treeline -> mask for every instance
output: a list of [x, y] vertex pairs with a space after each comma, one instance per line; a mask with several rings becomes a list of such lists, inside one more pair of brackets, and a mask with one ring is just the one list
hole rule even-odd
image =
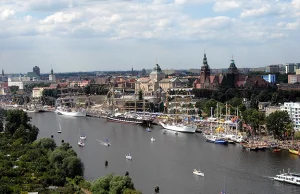
[[[10, 194], [15, 193], [20, 193], [37, 192], [46, 194], [55, 193], [83, 193], [82, 188], [89, 190], [95, 193], [130, 194], [141, 194], [141, 192], [135, 190], [133, 182], [129, 176], [115, 176], [111, 174], [100, 178], [92, 182], [85, 181], [83, 177], [84, 171], [84, 166], [80, 159], [72, 148], [69, 143], [62, 142], [61, 146], [57, 146], [53, 138], [42, 138], [37, 140], [39, 129], [30, 123], [30, 118], [27, 113], [20, 110], [10, 110], [6, 111], [0, 108], [0, 118], [1, 124], [5, 119], [5, 132], [1, 127], [0, 140], [0, 193]], [[52, 189], [48, 188], [52, 185]]]
[[195, 96], [195, 98], [200, 99], [204, 98], [207, 99], [213, 99], [220, 102], [225, 102], [232, 99], [233, 98], [247, 98], [249, 101], [251, 98], [255, 98], [257, 102], [272, 102], [273, 106], [279, 103], [300, 101], [300, 91], [290, 90], [291, 91], [283, 90], [277, 90], [274, 88], [267, 89], [263, 90], [256, 89], [250, 90], [245, 90], [233, 88], [229, 89], [210, 90], [206, 89], [193, 89], [192, 92]]

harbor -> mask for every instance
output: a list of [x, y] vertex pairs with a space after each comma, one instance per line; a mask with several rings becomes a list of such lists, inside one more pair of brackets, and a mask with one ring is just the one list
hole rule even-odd
[[[154, 185], [159, 185], [161, 193], [171, 194], [174, 193], [203, 193], [208, 194], [219, 193], [224, 186], [224, 176], [226, 184], [227, 193], [254, 193], [258, 194], [273, 193], [277, 194], [286, 193], [296, 194], [300, 192], [300, 188], [296, 186], [275, 182], [271, 179], [283, 169], [289, 168], [294, 172], [300, 172], [300, 157], [283, 150], [279, 152], [273, 152], [270, 150], [252, 152], [245, 150], [241, 144], [235, 144], [221, 145], [208, 143], [202, 133], [178, 133], [178, 135], [171, 131], [167, 131], [164, 135], [164, 129], [158, 125], [151, 125], [151, 132], [147, 131], [145, 126], [134, 124], [129, 124], [110, 122], [103, 118], [83, 117], [70, 117], [59, 115], [52, 113], [28, 113], [32, 118], [32, 123], [39, 127], [40, 131], [39, 138], [53, 136], [58, 145], [63, 140], [70, 143], [77, 153], [82, 159], [85, 165], [85, 178], [91, 181], [101, 176], [111, 173], [123, 175], [128, 171], [134, 182], [136, 187], [144, 193], [153, 193]], [[77, 144], [79, 135], [78, 127], [86, 135], [85, 146], [80, 148]], [[200, 169], [205, 175], [205, 177], [199, 177], [193, 174], [193, 169]], [[104, 142], [107, 137], [112, 145], [108, 147], [101, 144], [97, 139]], [[125, 160], [125, 156], [131, 149], [132, 161]], [[62, 133], [58, 135], [57, 130], [61, 124]], [[155, 138], [155, 142], [151, 142], [151, 137]], [[108, 161], [108, 166], [105, 168], [105, 161]]]

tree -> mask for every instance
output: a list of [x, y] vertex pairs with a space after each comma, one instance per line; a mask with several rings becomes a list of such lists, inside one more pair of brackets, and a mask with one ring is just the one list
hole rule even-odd
[[143, 94], [142, 90], [139, 90], [138, 96], [138, 100], [143, 100]]
[[217, 101], [212, 99], [211, 99], [207, 101], [204, 106], [204, 112], [208, 115], [212, 114], [211, 113], [211, 108], [212, 106], [214, 110], [217, 104]]
[[258, 126], [264, 124], [265, 118], [265, 114], [261, 112], [257, 111], [258, 110], [251, 108], [253, 109], [248, 109], [243, 112], [242, 113], [242, 117], [246, 124], [250, 125], [253, 131], [251, 131], [255, 134], [256, 134], [256, 130], [260, 127]]
[[233, 98], [226, 102], [229, 104], [233, 107], [237, 107], [241, 105], [242, 104], [242, 100], [244, 99], [236, 97]]
[[11, 93], [16, 94], [16, 93], [19, 89], [19, 86], [9, 86], [9, 91], [10, 89]]
[[258, 104], [257, 97], [253, 94], [252, 93], [250, 100], [250, 108], [256, 109], [257, 111], [258, 107]]
[[273, 134], [274, 138], [281, 139], [285, 136], [285, 133], [291, 124], [292, 122], [289, 116], [288, 112], [284, 111], [276, 111], [272, 113], [266, 118], [266, 126], [269, 132], [270, 132]]
[[271, 100], [271, 105], [276, 105], [278, 102], [278, 93], [276, 92], [274, 93], [273, 94]]
[[[108, 174], [110, 175], [107, 175], [98, 179], [92, 183], [91, 190], [93, 193], [110, 194], [122, 194], [126, 191], [129, 194], [128, 192], [130, 191], [130, 193], [134, 194], [138, 194], [141, 192], [136, 191], [132, 182], [131, 178], [127, 176], [115, 176], [112, 174]], [[131, 193], [134, 191], [135, 191], [135, 193]]]
[[42, 138], [38, 140], [33, 143], [34, 146], [45, 149], [50, 150], [48, 149], [53, 150], [56, 148], [56, 144], [54, 140], [55, 139], [49, 138]]

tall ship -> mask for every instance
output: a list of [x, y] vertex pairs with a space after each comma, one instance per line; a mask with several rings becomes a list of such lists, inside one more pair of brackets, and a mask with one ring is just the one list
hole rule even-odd
[[60, 107], [60, 106], [56, 108], [55, 113], [59, 115], [62, 115], [74, 117], [85, 117], [87, 112], [86, 111], [85, 109], [79, 109], [81, 108], [76, 109], [72, 109], [68, 107]]
[[194, 125], [187, 125], [180, 123], [167, 123], [159, 122], [164, 129], [165, 127], [165, 129], [174, 131], [179, 132], [194, 133], [196, 132], [196, 128], [198, 128]]
[[73, 117], [85, 117], [87, 114], [87, 112], [85, 108], [80, 104], [80, 99], [83, 97], [76, 94], [72, 93], [61, 93], [61, 97], [56, 100], [56, 108], [54, 112], [59, 115], [63, 115]]
[[[175, 97], [175, 101], [173, 102], [168, 102], [168, 99], [169, 95], [168, 94], [170, 91], [168, 91], [166, 101], [166, 106], [168, 111], [174, 111], [176, 112], [171, 112], [171, 114], [175, 113], [176, 114], [170, 117], [174, 120], [172, 121], [168, 121], [164, 122], [160, 121], [159, 124], [164, 128], [168, 130], [170, 130], [178, 132], [195, 133], [197, 128], [198, 127], [190, 122], [191, 119], [189, 113], [189, 112], [194, 109], [189, 109], [188, 107], [190, 104], [189, 98], [190, 100], [193, 96], [194, 95], [184, 94], [178, 94], [178, 92], [183, 90], [179, 90], [173, 89], [171, 91], [176, 92], [172, 95], [170, 95], [171, 98]], [[168, 107], [169, 103], [170, 105], [175, 104], [175, 107]], [[178, 97], [184, 101], [179, 102]], [[181, 106], [184, 105], [184, 108]], [[178, 112], [181, 111], [181, 113]]]
[[136, 95], [134, 95], [134, 101], [135, 103], [134, 110], [133, 112], [129, 112], [121, 113], [116, 111], [116, 102], [114, 88], [114, 84], [112, 84], [112, 86], [108, 94], [108, 96], [110, 95], [111, 108], [111, 112], [106, 116], [106, 118], [108, 121], [124, 123], [129, 123], [145, 125], [150, 125], [153, 123], [153, 119], [151, 115], [145, 114], [145, 101], [143, 101], [143, 112], [137, 114], [137, 104]]

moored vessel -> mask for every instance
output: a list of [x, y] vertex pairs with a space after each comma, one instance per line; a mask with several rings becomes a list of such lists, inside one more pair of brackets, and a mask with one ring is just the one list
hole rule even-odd
[[193, 133], [195, 133], [196, 130], [196, 126], [192, 125], [188, 125], [173, 123], [169, 124], [171, 123], [164, 124], [166, 123], [160, 122], [159, 122], [162, 126], [164, 128], [168, 130], [170, 130], [178, 132]]

